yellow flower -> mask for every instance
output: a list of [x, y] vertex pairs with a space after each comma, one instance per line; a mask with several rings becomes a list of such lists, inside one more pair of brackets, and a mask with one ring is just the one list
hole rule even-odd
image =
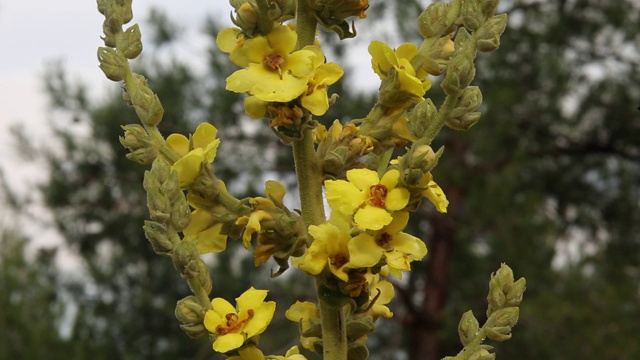
[[229, 302], [221, 298], [215, 298], [211, 301], [212, 309], [206, 312], [204, 320], [204, 325], [209, 332], [215, 335], [215, 340], [213, 343], [213, 349], [218, 352], [224, 353], [239, 348], [244, 344], [245, 340], [255, 335], [261, 334], [272, 320], [276, 306], [275, 301], [263, 302], [267, 294], [268, 290], [257, 290], [252, 287], [236, 298], [237, 307], [233, 307]]
[[425, 189], [422, 191], [422, 195], [428, 198], [434, 205], [438, 211], [442, 213], [446, 213], [449, 202], [446, 197], [443, 191], [439, 186], [433, 179], [431, 173], [426, 173], [420, 182], [419, 186]]
[[380, 316], [387, 318], [390, 318], [394, 315], [386, 305], [389, 304], [395, 295], [395, 291], [393, 285], [389, 281], [383, 280], [379, 280], [380, 275], [376, 274], [367, 276], [369, 284], [369, 301], [373, 301], [375, 298], [375, 302], [368, 311], [367, 314], [372, 315], [375, 319]]
[[306, 356], [301, 355], [297, 346], [294, 346], [289, 349], [285, 355], [286, 356], [275, 356], [274, 359], [277, 360], [307, 360]]
[[407, 92], [418, 97], [422, 97], [431, 86], [431, 80], [421, 81], [428, 74], [423, 69], [419, 69], [417, 73], [411, 64], [411, 62], [418, 52], [418, 48], [415, 44], [407, 43], [403, 44], [394, 51], [389, 46], [382, 42], [378, 41], [373, 41], [369, 47], [369, 52], [372, 56], [372, 62], [373, 70], [379, 75], [381, 79], [385, 79], [392, 68], [396, 70], [400, 84], [400, 90]]
[[390, 224], [377, 231], [373, 231], [372, 233], [364, 232], [356, 236], [350, 241], [348, 246], [351, 258], [350, 262], [350, 266], [360, 268], [364, 268], [373, 266], [379, 263], [381, 259], [384, 259], [386, 264], [391, 268], [406, 271], [410, 270], [410, 262], [416, 260], [420, 260], [426, 255], [427, 251], [426, 245], [419, 239], [402, 231], [407, 224], [409, 217], [408, 212], [403, 211], [393, 213], [393, 219]]
[[202, 254], [214, 252], [215, 253], [225, 250], [226, 246], [227, 236], [220, 233], [222, 228], [222, 223], [216, 221], [214, 217], [209, 211], [202, 209], [195, 209], [191, 214], [191, 220], [188, 226], [183, 231], [185, 241], [192, 241], [194, 242], [199, 253]]
[[216, 39], [216, 43], [220, 49], [222, 51], [230, 54], [230, 60], [235, 64], [241, 67], [246, 67], [249, 63], [249, 61], [243, 50], [243, 46], [246, 41], [244, 35], [242, 35], [241, 30], [237, 28], [226, 28], [220, 31]]
[[[288, 320], [300, 323], [300, 329], [301, 333], [308, 331], [312, 326], [312, 321], [319, 322], [320, 320], [320, 313], [315, 304], [307, 301], [303, 302], [297, 301], [285, 312], [285, 316]], [[314, 346], [312, 345], [322, 339], [318, 337], [305, 337], [301, 335], [300, 340], [301, 345], [306, 349], [314, 351]]]
[[220, 140], [215, 138], [218, 130], [212, 125], [208, 123], [202, 123], [197, 128], [194, 134], [188, 140], [184, 135], [178, 134], [172, 134], [166, 138], [166, 143], [182, 157], [172, 165], [172, 169], [177, 171], [179, 176], [179, 183], [182, 188], [189, 186], [196, 178], [201, 168], [203, 163], [207, 164], [212, 162], [216, 155]]
[[236, 225], [246, 225], [243, 235], [243, 244], [246, 249], [251, 249], [251, 237], [253, 233], [259, 233], [263, 231], [261, 222], [266, 221], [273, 221], [274, 219], [273, 215], [266, 210], [275, 209], [278, 207], [283, 207], [283, 200], [286, 190], [283, 184], [277, 181], [270, 180], [265, 183], [265, 193], [268, 198], [256, 197], [249, 200], [251, 204], [256, 205], [257, 209], [253, 211], [248, 215], [242, 216], [236, 220]]
[[314, 51], [308, 50], [301, 50], [293, 52], [297, 41], [297, 34], [287, 26], [280, 25], [273, 28], [271, 32], [265, 36], [259, 36], [245, 41], [242, 47], [248, 61], [248, 67], [237, 71], [227, 78], [227, 90], [255, 95], [257, 99], [268, 102], [288, 102], [298, 97], [306, 91], [308, 79], [313, 74], [313, 59], [315, 55]]
[[304, 48], [316, 52], [313, 61], [313, 66], [315, 70], [313, 74], [308, 80], [308, 88], [301, 98], [301, 103], [303, 107], [310, 111], [313, 115], [320, 116], [325, 114], [329, 107], [327, 86], [335, 83], [343, 76], [344, 72], [342, 68], [337, 63], [324, 63], [325, 59], [324, 55], [318, 46], [309, 46]]
[[346, 271], [349, 260], [348, 242], [351, 240], [350, 231], [350, 227], [348, 221], [336, 214], [332, 214], [330, 220], [320, 225], [310, 225], [308, 231], [314, 240], [303, 256], [295, 260], [294, 264], [300, 269], [312, 275], [317, 275], [328, 265], [331, 272], [340, 279], [346, 282], [349, 277]]
[[327, 200], [332, 209], [348, 216], [353, 214], [356, 225], [361, 229], [378, 230], [392, 221], [391, 213], [403, 209], [408, 203], [410, 194], [407, 189], [397, 187], [400, 175], [399, 171], [394, 169], [386, 172], [380, 180], [376, 172], [368, 169], [353, 169], [346, 172], [348, 181], [340, 180], [325, 180], [326, 194]]
[[[265, 360], [266, 358], [261, 350], [254, 346], [248, 346], [238, 350], [239, 356], [232, 356], [227, 358], [227, 360]], [[269, 359], [274, 360], [306, 360], [306, 357], [300, 354], [297, 346], [292, 346], [287, 352], [285, 356], [269, 356]]]

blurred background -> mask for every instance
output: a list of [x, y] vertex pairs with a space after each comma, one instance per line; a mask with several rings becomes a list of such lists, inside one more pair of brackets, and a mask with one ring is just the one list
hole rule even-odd
[[[430, 253], [396, 284], [395, 318], [385, 321], [368, 341], [373, 359], [435, 360], [460, 351], [456, 327], [462, 313], [470, 309], [483, 322], [489, 277], [504, 261], [528, 282], [513, 340], [496, 345], [499, 359], [640, 359], [640, 148], [640, 0], [503, 0], [500, 10], [511, 18], [498, 52], [478, 56], [476, 81], [484, 94], [483, 119], [467, 133], [444, 129], [433, 145], [446, 147], [434, 176], [451, 201], [448, 214], [439, 214], [427, 203], [413, 216], [408, 232], [425, 239]], [[139, 121], [123, 103], [119, 86], [104, 79], [95, 59], [103, 20], [91, 1], [71, 0], [57, 2], [0, 0], [0, 141], [2, 180], [0, 216], [0, 359], [218, 359], [207, 340], [191, 340], [180, 330], [173, 314], [175, 302], [190, 293], [168, 259], [154, 255], [140, 227], [148, 215], [142, 185], [143, 167], [124, 159], [125, 149], [118, 143], [122, 125]], [[288, 184], [290, 206], [296, 204], [294, 171], [288, 147], [275, 140], [265, 123], [248, 119], [242, 113], [242, 96], [224, 91], [224, 80], [235, 68], [215, 46], [216, 32], [230, 24], [228, 3], [222, 0], [183, 2], [135, 0], [133, 21], [141, 24], [145, 50], [134, 66], [148, 78], [166, 108], [161, 132], [192, 132], [199, 122], [208, 121], [219, 127], [223, 141], [216, 160], [216, 173], [237, 197], [261, 195], [265, 178], [277, 177]], [[364, 117], [374, 102], [377, 83], [366, 48], [375, 38], [397, 47], [402, 41], [420, 42], [415, 19], [430, 1], [372, 1], [367, 20], [356, 20], [357, 38], [341, 42], [332, 34], [321, 35], [329, 60], [344, 64], [346, 77], [330, 89], [342, 96], [321, 122]], [[214, 295], [233, 299], [251, 285], [271, 289], [269, 297], [279, 303], [279, 314], [261, 341], [266, 352], [282, 352], [297, 341], [297, 326], [281, 317], [293, 298], [312, 300], [314, 289], [309, 280], [292, 272], [271, 280], [267, 268], [257, 268], [236, 241], [230, 241], [230, 251], [207, 257], [214, 281]], [[443, 95], [436, 83], [428, 94], [438, 105]]]

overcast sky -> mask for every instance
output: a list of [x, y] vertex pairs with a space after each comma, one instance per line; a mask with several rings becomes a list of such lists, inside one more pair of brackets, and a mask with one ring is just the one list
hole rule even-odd
[[[37, 144], [46, 143], [50, 130], [47, 100], [43, 88], [43, 77], [48, 64], [59, 62], [63, 65], [72, 81], [79, 81], [87, 85], [90, 98], [97, 99], [118, 86], [106, 79], [99, 69], [96, 54], [97, 47], [103, 45], [101, 40], [103, 16], [98, 13], [95, 0], [0, 0], [0, 168], [12, 188], [22, 193], [29, 191], [36, 195], [35, 186], [47, 179], [46, 170], [39, 164], [31, 162], [25, 163], [17, 153], [15, 142], [8, 130], [12, 124], [21, 124], [28, 134], [30, 140]], [[229, 14], [231, 10], [228, 0], [191, 0], [184, 2], [173, 0], [133, 0], [134, 18], [132, 23], [140, 23], [144, 42], [145, 30], [145, 20], [152, 6], [165, 10], [171, 20], [180, 24], [185, 32], [181, 40], [187, 48], [186, 53], [196, 66], [204, 66], [208, 39], [200, 32], [207, 17], [213, 16], [230, 26]], [[378, 82], [370, 67], [370, 58], [366, 51], [366, 44], [349, 47], [358, 56], [350, 56], [350, 63], [357, 68], [357, 88], [374, 85]], [[21, 226], [29, 235], [45, 245], [59, 243], [53, 228], [45, 227]], [[364, 22], [357, 23], [360, 36], [377, 28], [379, 33], [390, 34], [389, 28], [382, 31], [383, 23]], [[49, 215], [40, 207], [34, 205], [31, 216], [45, 222]], [[14, 222], [7, 219], [7, 213], [0, 208], [0, 225]]]

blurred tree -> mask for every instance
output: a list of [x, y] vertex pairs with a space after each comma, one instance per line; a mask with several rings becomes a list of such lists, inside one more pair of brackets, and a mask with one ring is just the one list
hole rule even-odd
[[[638, 186], [640, 182], [640, 127], [637, 107], [640, 102], [640, 52], [638, 45], [640, 3], [633, 1], [604, 2], [587, 0], [569, 1], [502, 1], [502, 9], [510, 14], [510, 23], [497, 53], [479, 57], [477, 81], [484, 95], [483, 120], [467, 134], [445, 131], [435, 144], [447, 147], [434, 175], [452, 202], [446, 216], [423, 207], [423, 217], [412, 226], [428, 240], [429, 253], [421, 271], [413, 271], [407, 284], [398, 286], [404, 306], [405, 347], [411, 359], [437, 359], [457, 352], [460, 347], [455, 330], [460, 314], [471, 306], [478, 317], [484, 312], [486, 283], [490, 271], [504, 261], [512, 265], [516, 274], [526, 277], [529, 285], [515, 337], [497, 350], [499, 357], [525, 359], [567, 359], [638, 358], [640, 348], [630, 335], [639, 332], [640, 298], [637, 289], [640, 272], [640, 202]], [[399, 16], [416, 5], [416, 1], [399, 1], [388, 14]], [[406, 25], [399, 30], [412, 31]]]
[[[447, 148], [434, 175], [452, 202], [448, 214], [439, 214], [424, 205], [409, 231], [428, 241], [429, 254], [412, 275], [397, 284], [396, 318], [382, 326], [370, 341], [374, 359], [435, 359], [456, 353], [460, 347], [455, 331], [460, 315], [470, 307], [481, 318], [489, 273], [506, 260], [530, 285], [514, 339], [498, 350], [499, 357], [525, 359], [563, 359], [640, 358], [640, 349], [631, 335], [639, 331], [640, 300], [637, 289], [640, 273], [639, 147], [638, 107], [640, 103], [638, 42], [640, 5], [632, 0], [602, 2], [593, 0], [555, 1], [502, 1], [511, 18], [500, 49], [490, 56], [478, 58], [478, 81], [486, 100], [482, 121], [467, 134], [445, 130], [435, 145]], [[157, 256], [149, 248], [140, 227], [147, 216], [141, 182], [144, 168], [127, 161], [117, 139], [120, 125], [138, 122], [117, 94], [98, 106], [88, 103], [83, 86], [72, 86], [61, 70], [51, 72], [47, 84], [57, 118], [76, 119], [73, 123], [57, 126], [57, 137], [64, 149], [47, 151], [52, 180], [43, 189], [49, 207], [54, 211], [60, 232], [86, 263], [86, 272], [69, 288], [80, 307], [71, 336], [77, 346], [73, 358], [163, 359], [212, 358], [208, 342], [192, 342], [181, 332], [172, 314], [175, 301], [188, 293], [168, 260]], [[160, 60], [143, 60], [145, 73], [166, 107], [162, 133], [193, 131], [198, 122], [210, 121], [220, 128], [224, 140], [215, 169], [239, 197], [262, 193], [263, 171], [278, 172], [290, 183], [292, 169], [285, 146], [274, 140], [265, 125], [242, 117], [240, 96], [224, 91], [223, 80], [233, 70], [225, 55], [211, 47], [208, 72], [202, 75], [169, 55], [178, 28], [159, 13], [152, 15]], [[214, 294], [234, 298], [251, 283], [272, 287], [271, 297], [286, 298], [290, 291], [309, 292], [290, 279], [268, 281], [264, 270], [254, 275], [251, 260], [234, 251], [214, 257]], [[400, 33], [417, 35], [417, 30], [402, 19], [427, 5], [413, 0], [373, 3], [369, 20], [373, 24], [378, 13], [395, 18]], [[367, 94], [352, 98], [346, 80], [333, 89], [351, 101], [339, 101], [322, 122], [338, 117], [363, 117], [371, 100]], [[283, 330], [276, 339], [262, 341], [276, 348], [286, 347], [296, 336]], [[390, 36], [387, 28], [360, 34], [367, 39]], [[347, 56], [346, 45], [336, 45], [334, 54]], [[438, 86], [429, 92], [437, 104]], [[216, 27], [211, 23], [207, 31], [215, 37]]]

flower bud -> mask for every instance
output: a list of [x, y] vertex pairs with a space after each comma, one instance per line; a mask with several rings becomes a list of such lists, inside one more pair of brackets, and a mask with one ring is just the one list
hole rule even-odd
[[463, 115], [459, 118], [451, 119], [447, 119], [445, 123], [450, 129], [461, 131], [465, 131], [469, 129], [479, 121], [481, 117], [481, 112], [472, 112]]
[[465, 312], [462, 317], [458, 326], [458, 332], [462, 345], [466, 346], [468, 344], [474, 339], [479, 330], [479, 324], [477, 320], [473, 314], [471, 310]]
[[462, 22], [464, 27], [472, 31], [477, 30], [486, 19], [483, 15], [480, 7], [479, 0], [467, 0], [462, 2], [461, 11]]
[[510, 327], [492, 327], [490, 328], [486, 328], [486, 334], [489, 339], [500, 342], [503, 341], [510, 339], [512, 336]]
[[152, 92], [150, 88], [146, 86], [146, 80], [144, 85], [137, 88], [133, 94], [129, 94], [132, 106], [143, 123], [150, 126], [156, 126], [162, 119], [164, 110], [158, 96]]
[[451, 118], [457, 118], [461, 117], [465, 114], [475, 111], [481, 106], [483, 98], [480, 89], [476, 86], [470, 86], [465, 89], [459, 97], [457, 105], [451, 113]]
[[170, 218], [171, 204], [165, 194], [160, 190], [161, 186], [154, 172], [146, 171], [144, 177], [143, 186], [147, 193], [147, 207], [148, 207], [151, 219], [160, 223], [164, 224], [168, 222]]
[[125, 57], [129, 59], [133, 59], [137, 57], [142, 51], [143, 47], [141, 40], [141, 33], [138, 24], [135, 24], [124, 31], [121, 44], [122, 46], [121, 50]]
[[127, 61], [123, 56], [112, 49], [107, 47], [99, 47], [97, 54], [100, 65], [99, 66], [102, 71], [103, 71], [107, 78], [113, 81], [122, 81], [125, 77], [127, 66], [128, 66]]
[[194, 275], [191, 273], [187, 273], [188, 270], [194, 271], [193, 270], [197, 271], [197, 267], [194, 269], [187, 269], [187, 267], [191, 262], [199, 259], [199, 254], [197, 250], [196, 245], [191, 241], [181, 241], [173, 249], [172, 258], [175, 269], [179, 272], [184, 276], [189, 275]]
[[201, 258], [196, 261], [198, 267], [197, 276], [199, 282], [201, 287], [206, 294], [210, 294], [212, 290], [213, 286], [211, 277], [209, 269], [205, 262]]
[[253, 5], [249, 3], [243, 3], [236, 11], [238, 16], [236, 20], [240, 20], [248, 27], [255, 27], [259, 21], [259, 17]]
[[511, 291], [506, 294], [506, 306], [517, 306], [521, 303], [523, 296], [524, 292], [526, 289], [526, 282], [525, 278], [521, 278], [515, 282]]
[[500, 46], [500, 37], [506, 28], [507, 20], [507, 14], [500, 14], [492, 17], [481, 26], [477, 33], [477, 47], [480, 52], [488, 52], [495, 51]]
[[175, 231], [182, 231], [188, 225], [191, 220], [191, 212], [189, 206], [183, 193], [181, 193], [180, 196], [176, 197], [171, 204], [171, 215], [170, 222], [173, 227]]
[[145, 129], [141, 126], [137, 124], [130, 124], [121, 127], [124, 131], [124, 136], [119, 137], [120, 143], [126, 148], [131, 151], [133, 151], [147, 146], [149, 142], [148, 139], [148, 135]]
[[204, 319], [205, 311], [203, 307], [199, 304], [194, 296], [187, 296], [177, 302], [175, 310], [175, 316], [181, 323], [186, 324], [198, 324], [202, 323]]
[[445, 2], [439, 2], [435, 3], [431, 3], [421, 14], [418, 19], [418, 24], [420, 33], [423, 37], [428, 38], [439, 37], [446, 31], [449, 26], [446, 22], [448, 11], [449, 13], [450, 4]]
[[146, 237], [151, 244], [154, 251], [155, 252], [160, 255], [168, 255], [173, 248], [173, 244], [169, 238], [166, 227], [160, 223], [153, 221], [145, 221], [143, 228]]
[[410, 113], [408, 117], [409, 121], [410, 131], [414, 134], [419, 138], [421, 137], [432, 122], [435, 117], [437, 113], [437, 109], [431, 99], [426, 99], [426, 100], [416, 105]]
[[369, 315], [364, 317], [354, 320], [348, 322], [347, 327], [347, 336], [351, 339], [357, 339], [367, 335], [373, 333], [375, 325], [372, 316]]
[[180, 327], [189, 337], [193, 339], [197, 339], [207, 334], [208, 334], [208, 332], [203, 324], [195, 324], [185, 325], [183, 323]]
[[492, 326], [499, 327], [507, 327], [511, 328], [517, 323], [519, 316], [519, 307], [506, 307], [508, 308], [499, 309], [492, 315], [494, 318]]
[[481, 10], [485, 18], [489, 18], [495, 15], [496, 12], [498, 8], [499, 0], [479, 0], [480, 4]]
[[441, 86], [447, 95], [456, 96], [469, 85], [474, 78], [476, 70], [472, 60], [473, 59], [461, 53], [453, 57], [449, 62], [447, 68], [447, 74]]
[[125, 155], [128, 159], [138, 163], [142, 165], [148, 165], [152, 163], [158, 156], [158, 150], [152, 147], [148, 148], [143, 148], [133, 151], [130, 153]]

